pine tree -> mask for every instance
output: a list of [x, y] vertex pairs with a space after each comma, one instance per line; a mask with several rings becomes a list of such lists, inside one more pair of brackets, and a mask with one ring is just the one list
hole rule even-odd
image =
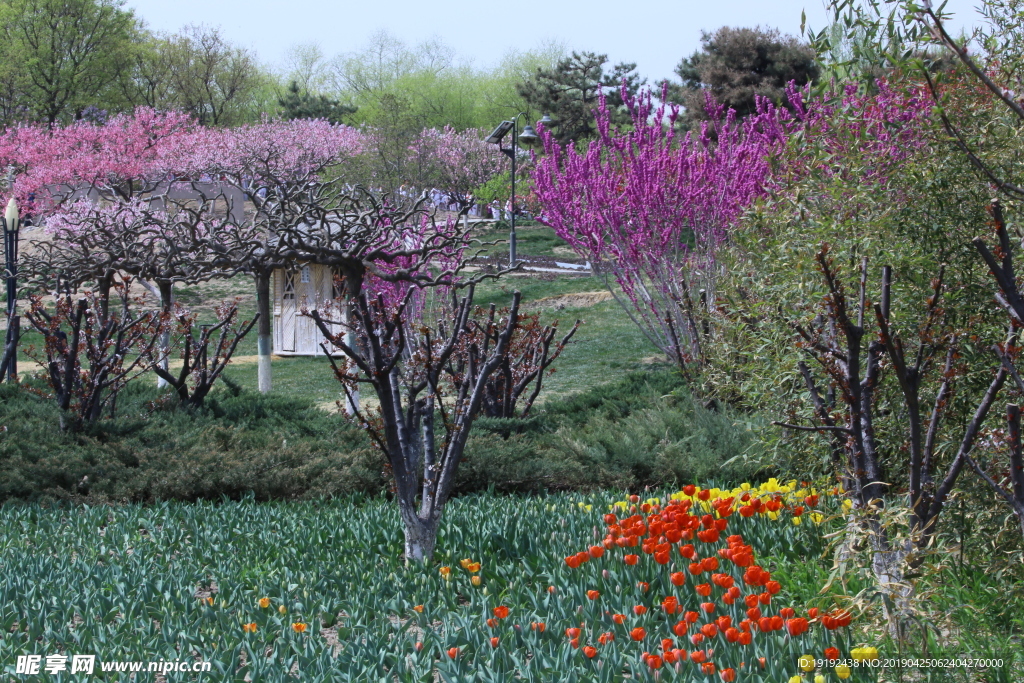
[[571, 56], [561, 59], [553, 69], [539, 68], [532, 78], [517, 85], [517, 90], [535, 112], [550, 115], [556, 122], [553, 133], [559, 142], [578, 141], [592, 138], [595, 134], [594, 110], [598, 107], [601, 94], [605, 95], [609, 108], [615, 115], [616, 122], [626, 122], [630, 118], [623, 105], [621, 87], [624, 80], [628, 96], [634, 96], [645, 81], [638, 76], [635, 63], [621, 63], [613, 67], [611, 73], [605, 73], [604, 66], [608, 60], [607, 56], [588, 52], [581, 53], [573, 52]]
[[356, 112], [356, 107], [344, 105], [323, 95], [314, 95], [306, 91], [301, 91], [297, 82], [293, 80], [283, 97], [279, 98], [279, 104], [282, 108], [282, 118], [287, 120], [298, 119], [324, 119], [332, 123], [343, 123], [345, 118]]

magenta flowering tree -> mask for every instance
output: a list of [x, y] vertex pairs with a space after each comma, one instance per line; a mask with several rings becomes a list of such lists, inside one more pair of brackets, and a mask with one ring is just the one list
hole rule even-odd
[[623, 131], [612, 126], [611, 113], [603, 101], [597, 112], [597, 137], [584, 150], [558, 144], [547, 130], [541, 133], [546, 154], [535, 161], [534, 190], [543, 210], [541, 218], [603, 277], [609, 289], [650, 340], [685, 371], [702, 357], [697, 308], [703, 299], [713, 301], [718, 251], [740, 214], [767, 190], [772, 155], [786, 140], [783, 112], [764, 100], [758, 112], [741, 123], [709, 101], [711, 120], [696, 134], [677, 135], [673, 126], [680, 112], [674, 105], [653, 106], [650, 91], [626, 102], [632, 117], [632, 128]]
[[471, 192], [507, 169], [508, 161], [495, 145], [482, 142], [487, 132], [479, 129], [456, 130], [449, 125], [442, 129], [424, 129], [409, 147], [408, 167], [410, 171], [410, 178], [422, 189], [434, 187], [447, 194], [462, 210], [472, 206]]

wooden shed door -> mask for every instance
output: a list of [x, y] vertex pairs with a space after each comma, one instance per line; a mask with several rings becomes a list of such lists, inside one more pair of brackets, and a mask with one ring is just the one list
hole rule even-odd
[[294, 271], [286, 270], [282, 272], [284, 280], [281, 305], [281, 339], [283, 351], [295, 351], [297, 305], [296, 300], [295, 275]]

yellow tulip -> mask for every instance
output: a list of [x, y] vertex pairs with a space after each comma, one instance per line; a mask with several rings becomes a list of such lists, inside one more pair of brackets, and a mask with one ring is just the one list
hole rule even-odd
[[286, 606], [282, 604], [282, 605], [279, 606], [278, 610], [280, 614], [286, 614], [287, 610]]
[[264, 597], [259, 599], [258, 603], [259, 607], [265, 609], [269, 607], [271, 602], [268, 597]]
[[481, 577], [478, 575], [473, 575], [471, 578], [471, 582], [474, 587], [479, 587], [481, 584]]
[[826, 679], [825, 676], [819, 674], [814, 677], [814, 683], [826, 683]]
[[798, 675], [795, 675], [790, 678], [788, 683], [801, 683], [802, 681], [802, 677]]
[[813, 671], [815, 667], [815, 662], [814, 658], [810, 655], [805, 654], [800, 657], [798, 661], [798, 664], [802, 671], [807, 672]]
[[451, 570], [451, 568], [447, 566], [443, 566], [439, 568], [440, 575], [447, 580], [449, 577]]
[[820, 524], [824, 519], [823, 513], [813, 512], [809, 515], [811, 519], [815, 524]]
[[835, 672], [838, 678], [842, 679], [846, 679], [850, 677], [851, 673], [850, 667], [846, 665], [839, 665], [835, 667]]
[[792, 524], [795, 525], [800, 525], [801, 523], [801, 518], [799, 517], [793, 517], [792, 520]]

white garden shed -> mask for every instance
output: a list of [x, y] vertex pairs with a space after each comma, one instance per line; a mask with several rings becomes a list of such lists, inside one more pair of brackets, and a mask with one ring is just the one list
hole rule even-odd
[[[321, 344], [325, 339], [311, 317], [302, 315], [302, 311], [317, 308], [322, 311], [336, 297], [333, 269], [329, 266], [312, 263], [298, 263], [291, 267], [275, 269], [273, 273], [273, 353], [282, 356], [315, 356], [324, 354]], [[339, 313], [335, 308], [330, 314], [336, 317]]]

